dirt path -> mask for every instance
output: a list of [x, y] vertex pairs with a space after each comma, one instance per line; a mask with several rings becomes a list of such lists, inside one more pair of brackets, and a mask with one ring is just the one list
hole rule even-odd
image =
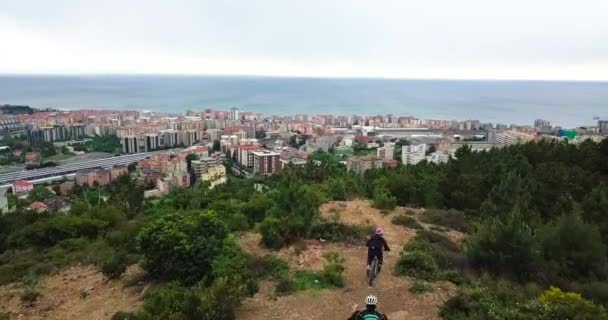
[[[306, 291], [283, 297], [273, 298], [271, 294], [272, 290], [268, 284], [263, 284], [261, 291], [252, 298], [245, 301], [238, 318], [246, 320], [271, 319], [346, 319], [351, 313], [352, 305], [357, 304], [362, 307], [365, 297], [371, 293], [379, 297], [379, 309], [392, 320], [408, 320], [439, 319], [437, 315], [438, 307], [454, 293], [456, 288], [452, 283], [440, 282], [434, 284], [435, 289], [431, 294], [413, 295], [408, 290], [412, 280], [393, 275], [394, 266], [403, 245], [415, 235], [415, 231], [391, 224], [390, 218], [371, 207], [367, 201], [356, 200], [344, 202], [333, 202], [321, 206], [321, 213], [327, 217], [335, 216], [343, 222], [351, 224], [358, 223], [367, 223], [383, 226], [385, 230], [385, 236], [392, 251], [385, 255], [385, 267], [372, 288], [368, 287], [365, 277], [367, 251], [364, 245], [358, 246], [350, 246], [334, 244], [319, 244], [308, 248], [299, 258], [288, 249], [281, 250], [278, 255], [288, 260], [293, 267], [312, 268], [319, 268], [323, 266], [322, 253], [331, 250], [339, 251], [346, 259], [345, 288], [338, 290]], [[255, 236], [249, 235], [246, 241], [247, 250], [251, 250], [258, 254], [264, 253], [264, 249], [257, 246]]]
[[10, 312], [11, 319], [28, 320], [108, 320], [118, 311], [132, 311], [138, 308], [141, 302], [140, 295], [142, 291], [142, 286], [138, 285], [130, 287], [125, 287], [125, 279], [132, 279], [137, 277], [141, 274], [141, 270], [137, 268], [130, 268], [121, 280], [108, 281], [94, 267], [74, 267], [58, 274], [44, 277], [38, 286], [38, 290], [42, 295], [33, 306], [28, 306], [22, 303], [20, 298], [24, 288], [15, 284], [0, 287], [0, 312]]

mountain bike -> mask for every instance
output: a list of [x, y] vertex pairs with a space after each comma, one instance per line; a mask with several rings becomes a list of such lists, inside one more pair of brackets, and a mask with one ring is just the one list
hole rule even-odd
[[378, 273], [378, 269], [379, 263], [377, 255], [376, 257], [375, 255], [370, 265], [370, 268], [368, 273], [367, 274], [367, 275], [369, 286], [372, 286], [374, 280]]

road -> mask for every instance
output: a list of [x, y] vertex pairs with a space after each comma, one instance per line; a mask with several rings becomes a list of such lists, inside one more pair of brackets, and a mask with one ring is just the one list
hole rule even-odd
[[102, 168], [110, 168], [115, 165], [127, 165], [144, 159], [152, 154], [161, 153], [165, 153], [180, 150], [178, 149], [173, 149], [169, 150], [166, 150], [133, 154], [126, 155], [108, 158], [91, 160], [68, 164], [52, 167], [23, 171], [0, 174], [0, 185], [4, 184], [11, 183], [17, 180], [32, 180], [69, 174], [81, 170], [101, 167]]

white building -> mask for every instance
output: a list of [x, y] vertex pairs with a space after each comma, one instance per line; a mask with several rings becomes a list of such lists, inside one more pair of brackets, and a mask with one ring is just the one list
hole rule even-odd
[[410, 164], [414, 165], [426, 159], [426, 144], [422, 143], [424, 144], [408, 145], [402, 147], [402, 161], [404, 165]]
[[426, 158], [427, 162], [437, 164], [444, 163], [448, 162], [449, 158], [449, 155], [445, 153], [439, 152], [432, 152], [434, 153], [430, 153]]
[[394, 154], [395, 148], [394, 143], [390, 142], [386, 142], [383, 147], [378, 148], [377, 151], [377, 157], [382, 158], [386, 160], [393, 160], [394, 158]]
[[9, 211], [8, 200], [6, 194], [9, 188], [5, 187], [0, 187], [0, 214], [5, 213], [6, 213]]
[[234, 107], [230, 109], [230, 111], [229, 120], [234, 121], [240, 120], [239, 113], [239, 109], [235, 107]]

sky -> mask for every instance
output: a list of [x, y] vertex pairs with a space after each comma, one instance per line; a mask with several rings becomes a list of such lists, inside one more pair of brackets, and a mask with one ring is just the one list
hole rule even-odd
[[299, 0], [210, 0], [0, 0], [0, 74], [200, 74], [334, 77], [488, 79], [608, 80], [608, 0]]

